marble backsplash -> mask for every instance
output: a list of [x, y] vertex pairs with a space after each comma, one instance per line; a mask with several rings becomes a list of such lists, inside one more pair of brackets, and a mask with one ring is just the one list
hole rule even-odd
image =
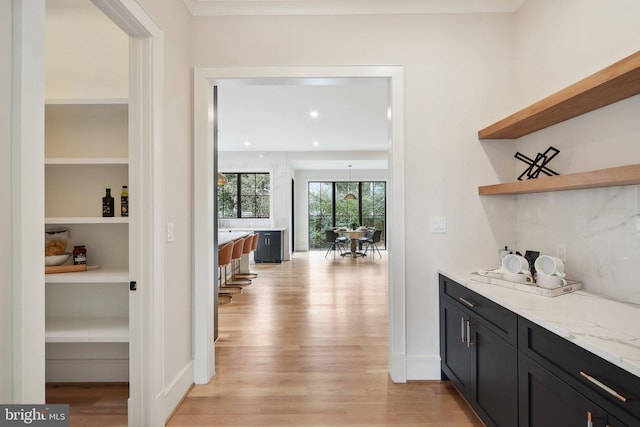
[[526, 250], [538, 250], [542, 254], [556, 255], [556, 243], [564, 244], [566, 248], [565, 270], [568, 278], [582, 281], [586, 290], [631, 303], [640, 304], [640, 186], [617, 187], [521, 195], [517, 199], [516, 248], [522, 252]]

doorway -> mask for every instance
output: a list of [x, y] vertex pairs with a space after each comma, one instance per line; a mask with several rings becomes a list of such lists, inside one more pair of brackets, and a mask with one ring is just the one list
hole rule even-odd
[[[129, 36], [130, 59], [128, 113], [128, 138], [135, 148], [130, 151], [128, 163], [133, 171], [129, 176], [129, 184], [147, 196], [129, 205], [132, 210], [153, 212], [143, 220], [131, 216], [129, 222], [130, 233], [136, 234], [129, 242], [129, 251], [138, 254], [137, 263], [129, 265], [124, 285], [127, 289], [133, 287], [130, 282], [149, 284], [144, 295], [129, 293], [128, 329], [130, 388], [128, 404], [128, 425], [160, 425], [164, 420], [164, 407], [155, 400], [154, 385], [161, 383], [153, 374], [162, 363], [163, 354], [157, 347], [157, 337], [162, 336], [161, 321], [158, 304], [162, 294], [162, 270], [156, 266], [155, 259], [161, 259], [162, 245], [156, 243], [163, 237], [156, 229], [162, 214], [156, 208], [156, 194], [161, 194], [161, 179], [142, 180], [143, 177], [161, 178], [163, 161], [155, 147], [160, 138], [157, 113], [162, 111], [160, 91], [161, 87], [162, 49], [161, 31], [136, 3], [118, 0], [91, 0], [95, 5]], [[44, 81], [44, 43], [14, 44], [15, 91], [12, 112], [16, 125], [16, 137], [11, 141], [21, 166], [35, 178], [26, 180], [24, 175], [15, 175], [12, 184], [14, 194], [26, 195], [25, 200], [39, 200], [44, 204], [44, 182], [35, 171], [42, 170], [44, 154], [43, 124], [36, 120], [44, 105], [44, 89], [39, 83]], [[21, 340], [20, 347], [14, 347], [14, 396], [18, 401], [43, 402], [45, 386], [45, 356], [43, 343], [46, 337], [43, 307], [33, 301], [44, 301], [44, 274], [41, 256], [15, 258], [12, 266], [18, 271], [32, 271], [13, 285], [17, 295], [28, 295], [30, 310], [22, 310], [20, 296], [14, 299], [16, 314], [12, 333]], [[29, 2], [14, 2], [13, 18], [18, 25], [15, 34], [17, 38], [35, 41], [45, 39], [45, 0]], [[22, 217], [20, 240], [15, 243], [15, 250], [19, 252], [42, 253], [43, 219], [38, 209], [32, 209], [35, 215], [23, 216], [23, 200], [18, 198], [12, 214], [18, 218]], [[22, 360], [30, 365], [28, 370], [21, 366]], [[25, 330], [31, 331], [27, 336], [23, 335]], [[146, 316], [142, 316], [143, 304]]]
[[194, 255], [194, 299], [196, 320], [194, 324], [194, 343], [196, 355], [194, 368], [196, 383], [205, 384], [214, 375], [215, 357], [213, 342], [213, 290], [209, 283], [215, 283], [214, 269], [210, 261], [214, 256], [213, 252], [216, 229], [213, 197], [214, 169], [212, 160], [217, 154], [214, 149], [213, 116], [213, 86], [220, 86], [229, 81], [236, 82], [241, 79], [245, 85], [259, 82], [263, 79], [316, 79], [377, 77], [389, 79], [389, 83], [392, 117], [389, 136], [392, 143], [388, 153], [390, 175], [388, 224], [393, 233], [389, 240], [389, 313], [390, 317], [389, 374], [394, 382], [406, 382], [405, 353], [404, 295], [405, 291], [403, 260], [404, 256], [404, 178], [402, 173], [404, 160], [403, 121], [403, 67], [327, 67], [227, 68], [199, 68], [195, 69], [194, 98], [195, 109], [194, 128], [195, 145], [194, 150]]

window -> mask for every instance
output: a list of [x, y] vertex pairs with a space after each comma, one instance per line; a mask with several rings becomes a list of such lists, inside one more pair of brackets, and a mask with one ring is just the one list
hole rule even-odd
[[238, 218], [270, 218], [270, 178], [269, 173], [243, 173], [223, 172], [227, 178], [227, 184], [218, 187], [218, 217], [223, 219]]
[[[373, 227], [382, 230], [381, 241], [378, 247], [385, 248], [386, 220], [386, 182], [380, 181], [365, 181], [361, 182], [308, 182], [308, 201], [309, 249], [316, 249], [326, 248], [325, 235], [325, 230], [330, 227], [345, 226], [351, 228], [361, 226]], [[346, 193], [353, 193], [358, 200], [344, 200]]]

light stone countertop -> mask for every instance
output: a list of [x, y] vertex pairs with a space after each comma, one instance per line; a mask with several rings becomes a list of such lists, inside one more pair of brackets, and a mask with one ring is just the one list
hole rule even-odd
[[225, 244], [232, 241], [240, 239], [253, 233], [250, 231], [226, 231], [218, 233], [218, 248]]
[[473, 280], [472, 269], [467, 272], [443, 271], [438, 272], [521, 316], [593, 353], [640, 378], [640, 306], [614, 300], [585, 291], [578, 291], [551, 298], [485, 283]]

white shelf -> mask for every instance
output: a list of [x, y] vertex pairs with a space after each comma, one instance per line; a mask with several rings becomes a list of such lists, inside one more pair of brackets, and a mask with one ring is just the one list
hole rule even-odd
[[128, 320], [126, 317], [118, 318], [110, 318], [71, 317], [67, 318], [46, 318], [45, 339], [45, 343], [90, 343], [121, 342], [125, 343], [129, 341], [129, 333]]
[[61, 158], [50, 157], [45, 159], [45, 165], [62, 165], [66, 166], [81, 165], [128, 165], [128, 158]]
[[128, 104], [128, 98], [88, 98], [86, 99], [46, 99], [45, 102], [46, 105], [113, 105]]
[[60, 225], [83, 224], [125, 224], [129, 223], [129, 217], [46, 217], [45, 220], [45, 225]]
[[104, 283], [121, 284], [129, 282], [129, 274], [128, 270], [125, 266], [124, 268], [104, 268], [79, 272], [60, 273], [50, 274], [45, 274], [45, 283]]

